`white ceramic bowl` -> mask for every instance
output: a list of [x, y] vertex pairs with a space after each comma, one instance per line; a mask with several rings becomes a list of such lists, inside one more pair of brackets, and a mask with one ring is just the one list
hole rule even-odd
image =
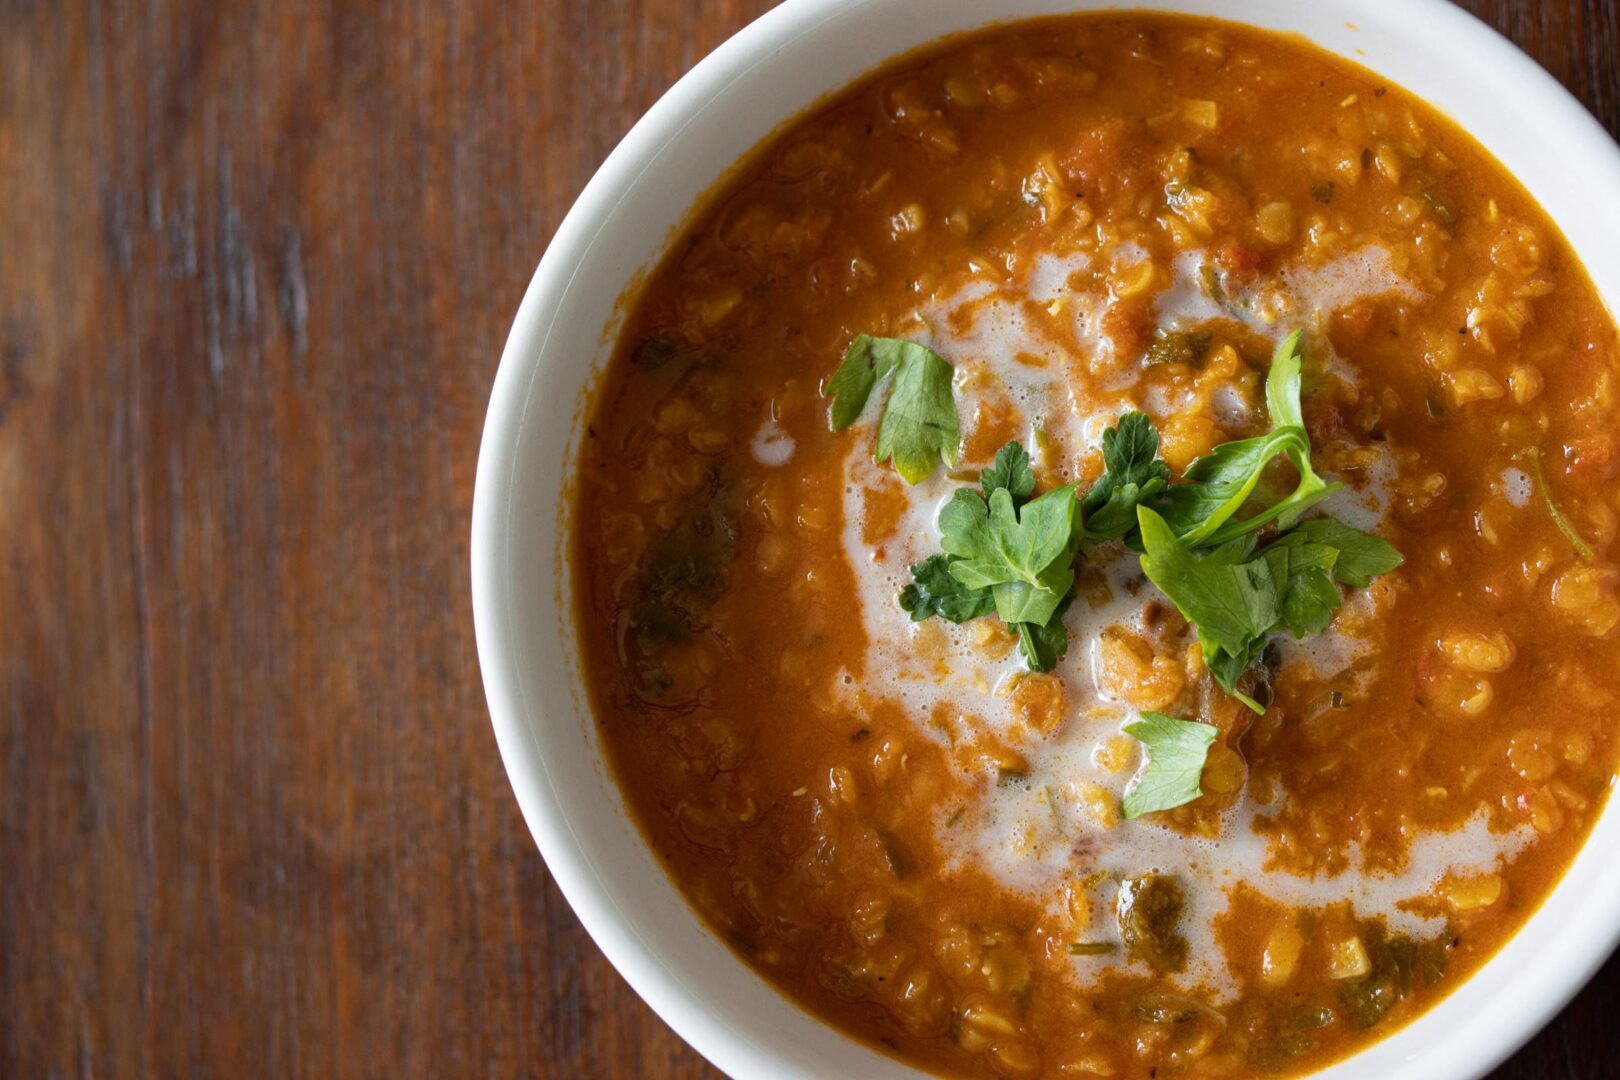
[[[603, 762], [582, 690], [568, 609], [573, 588], [565, 573], [566, 483], [575, 459], [584, 389], [610, 353], [615, 302], [637, 270], [650, 266], [694, 202], [731, 163], [805, 106], [892, 56], [946, 34], [1009, 18], [1117, 6], [1208, 14], [1299, 33], [1429, 100], [1471, 132], [1523, 182], [1567, 234], [1612, 310], [1620, 306], [1620, 152], [1599, 125], [1548, 74], [1488, 28], [1443, 0], [1133, 0], [1119, 6], [1088, 0], [789, 0], [726, 42], [677, 83], [628, 134], [589, 183], [553, 238], [522, 301], [495, 380], [477, 468], [471, 539], [473, 602], [480, 662], [497, 739], [522, 812], [559, 887], [608, 959], [659, 1015], [709, 1060], [734, 1077], [915, 1077], [916, 1071], [847, 1039], [777, 993], [702, 925], [642, 841]], [[1620, 933], [1620, 805], [1612, 803], [1561, 884], [1520, 933], [1473, 978], [1416, 1022], [1321, 1075], [1419, 1080], [1481, 1076], [1535, 1033], [1601, 965]]]

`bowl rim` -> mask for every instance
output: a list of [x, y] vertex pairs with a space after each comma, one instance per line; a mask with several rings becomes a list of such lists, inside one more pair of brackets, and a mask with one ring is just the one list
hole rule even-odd
[[[729, 1076], [781, 1075], [782, 1059], [774, 1049], [720, 1024], [705, 1006], [705, 1000], [649, 949], [597, 877], [572, 828], [532, 729], [515, 648], [507, 572], [515, 451], [532, 402], [527, 387], [554, 328], [556, 309], [582, 258], [634, 184], [711, 99], [802, 36], [859, 9], [885, 0], [785, 0], [728, 38], [677, 80], [628, 131], [587, 183], [555, 231], [522, 298], [493, 380], [474, 481], [470, 542], [471, 593], [477, 653], [496, 742], [521, 812], [553, 879], [595, 943], [630, 986], [686, 1042]], [[1451, 48], [1474, 54], [1524, 91], [1527, 110], [1553, 117], [1608, 169], [1620, 191], [1620, 148], [1599, 121], [1561, 84], [1504, 36], [1449, 0], [1370, 0], [1372, 8], [1400, 5], [1404, 14], [1444, 32]], [[1461, 1051], [1469, 1058], [1461, 1075], [1479, 1075], [1495, 1067], [1535, 1035], [1587, 983], [1620, 942], [1619, 903], [1599, 939], [1568, 955], [1561, 974], [1548, 974], [1549, 961], [1538, 964], [1539, 985], [1513, 1021], [1489, 1027]], [[1124, 1], [1118, 10], [1175, 10], [1159, 0]], [[1396, 1035], [1395, 1031], [1327, 1069], [1332, 1072]], [[1436, 1011], [1436, 1005], [1398, 1030], [1417, 1028]], [[1598, 820], [1620, 813], [1612, 797]], [[1502, 949], [1522, 934], [1539, 913], [1533, 913]], [[1467, 982], [1484, 977], [1492, 961], [1488, 959]], [[1546, 900], [1561, 891], [1572, 862]], [[817, 1023], [839, 1030], [787, 999]], [[1580, 243], [1565, 230], [1569, 244], [1579, 253]], [[984, 26], [1018, 19], [985, 19]], [[789, 116], [813, 104], [804, 100]]]

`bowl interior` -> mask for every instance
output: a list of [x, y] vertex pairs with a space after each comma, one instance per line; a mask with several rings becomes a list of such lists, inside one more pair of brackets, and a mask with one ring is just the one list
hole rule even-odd
[[[579, 677], [571, 630], [561, 507], [582, 426], [582, 396], [609, 353], [616, 300], [637, 271], [651, 264], [692, 204], [731, 162], [808, 104], [900, 51], [987, 21], [1115, 6], [1081, 0], [788, 0], [706, 59], [648, 113], [594, 178], [556, 235], [523, 301], [496, 379], [477, 474], [472, 543], [474, 603], [479, 652], [497, 738], [521, 807], [553, 874], [593, 937], [636, 990], [697, 1050], [734, 1075], [900, 1077], [917, 1073], [841, 1036], [780, 996], [702, 925], [643, 844], [601, 759]], [[1143, 0], [1128, 7], [1207, 14], [1301, 34], [1428, 99], [1478, 138], [1525, 184], [1568, 236], [1613, 311], [1620, 289], [1620, 153], [1595, 121], [1532, 62], [1482, 25], [1441, 0], [1367, 4], [1336, 0]], [[1620, 861], [1603, 858], [1620, 844], [1620, 813], [1611, 805], [1563, 882], [1535, 917], [1481, 972], [1417, 1022], [1322, 1075], [1426, 1078], [1479, 1075], [1531, 1035], [1599, 966], [1620, 933]]]

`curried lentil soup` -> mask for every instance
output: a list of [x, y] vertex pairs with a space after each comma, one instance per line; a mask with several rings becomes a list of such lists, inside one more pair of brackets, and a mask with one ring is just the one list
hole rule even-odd
[[[974, 1076], [1231, 1076], [1308, 1073], [1386, 1034], [1432, 1005], [1503, 944], [1554, 885], [1615, 781], [1618, 633], [1614, 324], [1559, 232], [1518, 185], [1464, 133], [1411, 96], [1303, 42], [1211, 20], [1124, 14], [1027, 22], [959, 37], [890, 64], [771, 137], [714, 192], [636, 296], [593, 403], [579, 472], [573, 552], [585, 676], [611, 763], [648, 838], [694, 906], [762, 974], [831, 1024], [928, 1069]], [[1243, 588], [1249, 628], [1229, 633], [1198, 589]], [[1053, 522], [1053, 553], [1019, 562], [1039, 520]], [[1256, 457], [1244, 486], [1222, 488], [1241, 454]]]

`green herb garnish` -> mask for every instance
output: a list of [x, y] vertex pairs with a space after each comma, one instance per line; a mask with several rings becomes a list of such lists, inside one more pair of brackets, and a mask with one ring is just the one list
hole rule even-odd
[[1067, 947], [1068, 953], [1073, 956], [1095, 956], [1112, 954], [1118, 951], [1119, 947], [1117, 943], [1109, 942], [1070, 942]]
[[[1176, 532], [1194, 543], [1218, 544], [1275, 522], [1280, 529], [1290, 528], [1305, 510], [1336, 492], [1342, 485], [1324, 482], [1311, 468], [1309, 439], [1304, 427], [1300, 402], [1302, 358], [1298, 350], [1299, 332], [1294, 332], [1277, 347], [1267, 379], [1267, 399], [1272, 427], [1266, 435], [1224, 443], [1189, 464], [1182, 482], [1170, 487], [1159, 507]], [[1265, 468], [1279, 456], [1286, 456], [1300, 476], [1295, 491], [1245, 520], [1233, 517], [1258, 491]]]
[[1016, 507], [1012, 490], [1001, 486], [990, 489], [988, 500], [969, 488], [958, 489], [940, 513], [941, 546], [950, 557], [949, 572], [968, 588], [991, 588], [997, 613], [1006, 623], [1048, 623], [1074, 582], [1073, 561], [1078, 540], [1075, 524], [1078, 503], [1074, 488], [1064, 485]]
[[917, 622], [937, 615], [957, 624], [995, 613], [1018, 635], [1020, 651], [1031, 671], [1050, 671], [1067, 651], [1067, 633], [1061, 619], [1073, 597], [1073, 559], [1078, 539], [1074, 524], [1078, 505], [1072, 488], [1063, 487], [1031, 500], [1036, 483], [1027, 451], [1016, 441], [1006, 444], [980, 476], [980, 491], [962, 487], [940, 515], [944, 551], [910, 567], [915, 580], [900, 593], [899, 604]]
[[1439, 220], [1446, 226], [1454, 225], [1457, 220], [1456, 212], [1446, 203], [1430, 191], [1423, 191], [1420, 196], [1431, 209]]
[[1176, 533], [1161, 515], [1145, 506], [1137, 509], [1144, 550], [1141, 562], [1144, 573], [1196, 627], [1206, 664], [1226, 691], [1239, 697], [1256, 712], [1264, 712], [1252, 699], [1236, 691], [1236, 680], [1258, 659], [1268, 633], [1281, 622], [1281, 605], [1286, 565], [1279, 568], [1275, 559], [1250, 559], [1252, 541], [1239, 537], [1203, 554]]
[[1026, 769], [1013, 766], [1000, 766], [997, 770], [997, 785], [1003, 787], [1013, 784], [1022, 783], [1028, 779], [1028, 773]]
[[1021, 506], [1033, 495], [1036, 481], [1030, 462], [1029, 454], [1019, 442], [1013, 441], [1003, 446], [997, 454], [990, 467], [980, 474], [980, 483], [984, 497], [987, 501], [997, 489], [1006, 489], [1017, 507]]
[[1208, 330], [1165, 333], [1149, 346], [1143, 358], [1144, 364], [1151, 365], [1171, 363], [1193, 366], [1202, 361], [1211, 343], [1212, 333]]
[[1075, 594], [1071, 591], [1063, 598], [1046, 623], [1018, 622], [1012, 627], [1018, 634], [1020, 652], [1030, 670], [1037, 672], [1051, 671], [1067, 652], [1068, 642], [1068, 630], [1061, 621]]
[[1147, 415], [1133, 411], [1122, 416], [1117, 426], [1106, 429], [1101, 440], [1105, 470], [1081, 502], [1083, 536], [1088, 541], [1099, 542], [1121, 538], [1136, 528], [1135, 510], [1138, 503], [1157, 495], [1170, 481], [1169, 467], [1158, 456], [1160, 437]]
[[894, 877], [898, 879], [905, 879], [914, 868], [914, 864], [905, 850], [891, 832], [873, 826], [873, 833]]
[[[1170, 875], [1151, 873], [1121, 880], [1115, 902], [1115, 915], [1126, 951], [1131, 958], [1144, 961], [1160, 972], [1176, 972], [1185, 969], [1188, 943], [1178, 929], [1186, 901], [1185, 892], [1178, 878]], [[1153, 1022], [1180, 1022], [1202, 1007], [1196, 1000], [1174, 992], [1158, 992], [1145, 999], [1137, 1011], [1138, 1015]]]
[[1321, 547], [1333, 548], [1338, 555], [1327, 568], [1338, 583], [1351, 587], [1366, 587], [1374, 577], [1391, 571], [1400, 566], [1403, 560], [1397, 551], [1386, 541], [1346, 525], [1332, 518], [1317, 518], [1300, 524], [1274, 541], [1269, 548], [1287, 547], [1291, 549]]
[[989, 588], [969, 588], [949, 572], [949, 559], [943, 555], [933, 555], [923, 562], [912, 566], [913, 584], [906, 586], [900, 596], [900, 606], [916, 621], [923, 621], [934, 616], [939, 616], [958, 624], [995, 612], [995, 604]]
[[1196, 627], [1207, 666], [1223, 688], [1259, 714], [1264, 708], [1237, 689], [1238, 681], [1260, 656], [1271, 634], [1286, 629], [1300, 639], [1324, 630], [1343, 601], [1337, 585], [1364, 586], [1372, 576], [1400, 566], [1401, 556], [1387, 542], [1329, 519], [1303, 523], [1256, 553], [1252, 537], [1238, 537], [1203, 552], [1174, 532], [1164, 518], [1145, 505], [1138, 510], [1143, 547], [1142, 571]]
[[[1271, 429], [1264, 435], [1222, 443], [1192, 463], [1176, 483], [1159, 454], [1159, 435], [1147, 415], [1129, 411], [1102, 435], [1104, 472], [1082, 498], [1068, 485], [1038, 495], [1028, 452], [1016, 441], [1005, 444], [979, 478], [979, 487], [960, 487], [939, 514], [942, 552], [917, 563], [898, 603], [916, 622], [937, 616], [958, 624], [995, 613], [1018, 637], [1020, 653], [1031, 671], [1048, 672], [1064, 657], [1068, 642], [1062, 616], [1074, 598], [1074, 563], [1080, 544], [1122, 541], [1142, 553], [1143, 572], [1196, 628], [1207, 666], [1221, 687], [1259, 713], [1265, 708], [1237, 686], [1261, 656], [1272, 634], [1286, 631], [1301, 639], [1324, 631], [1343, 602], [1339, 586], [1362, 587], [1402, 562], [1389, 543], [1328, 518], [1300, 522], [1301, 515], [1342, 487], [1322, 479], [1312, 467], [1301, 402], [1303, 360], [1296, 331], [1277, 346], [1265, 384]], [[914, 484], [931, 473], [936, 459], [954, 462], [959, 436], [949, 363], [915, 342], [858, 336], [827, 385], [835, 431], [855, 421], [879, 379], [895, 375], [878, 436], [877, 460], [892, 456], [901, 475]], [[1291, 491], [1277, 496], [1265, 476], [1279, 459], [1287, 459], [1298, 479]], [[1546, 493], [1543, 497], [1579, 551], [1585, 548]], [[1212, 292], [1219, 290], [1219, 278], [1207, 267]], [[1259, 545], [1260, 530], [1273, 532], [1271, 543]]]
[[824, 386], [824, 395], [833, 399], [829, 417], [833, 431], [844, 430], [860, 416], [877, 382], [893, 374], [892, 382], [878, 428], [874, 459], [879, 463], [890, 460], [907, 483], [916, 484], [929, 476], [940, 459], [949, 467], [956, 462], [960, 441], [960, 424], [952, 389], [953, 367], [937, 354], [916, 342], [861, 334], [854, 339], [839, 366]]
[[1355, 1028], [1364, 1030], [1378, 1024], [1392, 1007], [1412, 994], [1415, 987], [1431, 988], [1443, 978], [1446, 964], [1446, 938], [1420, 942], [1404, 936], [1390, 936], [1382, 921], [1370, 920], [1361, 923], [1358, 929], [1371, 968], [1366, 975], [1338, 983], [1338, 996], [1345, 1016]]
[[1199, 274], [1202, 287], [1218, 307], [1234, 318], [1241, 319], [1245, 310], [1243, 304], [1236, 301], [1225, 291], [1219, 272], [1213, 264], [1207, 262], [1200, 265]]
[[1192, 801], [1202, 795], [1200, 780], [1209, 750], [1217, 735], [1217, 728], [1208, 724], [1181, 720], [1157, 712], [1145, 711], [1140, 719], [1124, 726], [1123, 730], [1143, 744], [1146, 755], [1146, 765], [1123, 798], [1123, 816], [1133, 819], [1148, 813], [1170, 809]]

